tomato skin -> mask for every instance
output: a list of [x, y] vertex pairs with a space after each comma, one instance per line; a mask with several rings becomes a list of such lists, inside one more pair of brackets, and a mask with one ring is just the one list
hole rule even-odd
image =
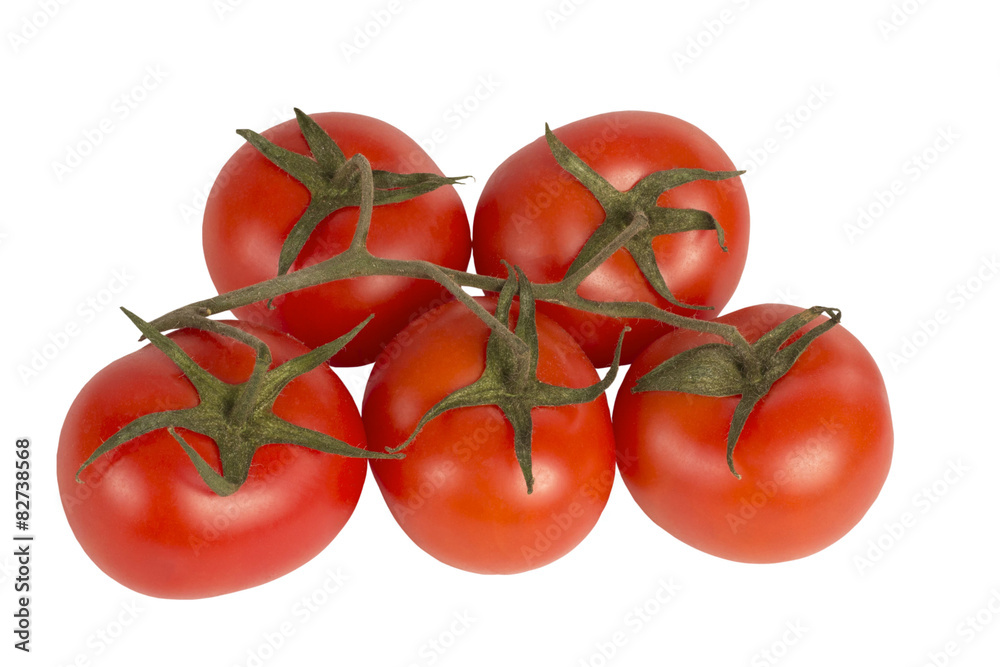
[[[521, 268], [534, 282], [551, 283], [561, 280], [584, 244], [606, 217], [597, 200], [583, 185], [558, 165], [543, 136], [513, 154], [497, 168], [483, 189], [474, 218], [473, 249], [476, 271], [504, 278], [503, 259]], [[718, 314], [734, 292], [745, 264], [749, 235], [749, 209], [741, 181], [737, 178], [719, 182], [697, 181], [672, 189], [658, 198], [658, 206], [701, 209], [711, 212], [725, 231], [728, 252], [722, 252], [714, 231], [693, 231], [658, 237], [652, 242], [658, 266], [675, 298], [684, 303], [714, 307], [711, 311], [679, 308], [656, 294], [625, 249], [618, 250], [581, 284], [579, 294], [598, 301], [646, 301], [671, 311], [707, 319]], [[676, 167], [734, 171], [733, 163], [713, 140], [695, 126], [665, 114], [625, 110], [589, 117], [554, 130], [556, 136], [613, 186], [626, 191], [649, 173]], [[625, 322], [633, 329], [625, 337], [621, 363], [628, 363], [651, 342], [672, 328], [649, 320], [612, 319], [552, 304], [539, 303], [539, 311], [551, 316], [572, 334], [598, 368], [611, 365], [617, 340]]]
[[[307, 188], [279, 169], [247, 143], [228, 160], [208, 197], [203, 226], [203, 243], [207, 265], [216, 288], [223, 293], [276, 277], [282, 242], [311, 200]], [[363, 331], [332, 359], [335, 365], [350, 366], [372, 363], [389, 339], [446, 292], [432, 281], [386, 276], [374, 276], [335, 281], [274, 298], [272, 310], [261, 302], [234, 310], [238, 318], [285, 331], [314, 348], [345, 334], [371, 314], [376, 316]], [[367, 248], [376, 256], [400, 259], [422, 259], [461, 271], [467, 267], [471, 251], [470, 228], [463, 204], [453, 186], [445, 186], [408, 201], [374, 207]], [[416, 142], [391, 125], [363, 115], [329, 112], [310, 116], [329, 133], [348, 158], [359, 152], [366, 156], [374, 169], [408, 173], [419, 172], [442, 173]], [[318, 226], [293, 265], [292, 271], [320, 262], [348, 248], [356, 227], [359, 208], [353, 207], [332, 213]], [[262, 132], [263, 136], [280, 146], [307, 155], [311, 154], [295, 119]]]
[[[371, 460], [371, 469], [394, 518], [417, 545], [436, 559], [463, 570], [481, 573], [517, 573], [540, 567], [568, 553], [590, 532], [606, 504], [614, 478], [614, 443], [608, 407], [604, 395], [589, 404], [536, 408], [532, 411], [534, 491], [530, 496], [514, 453], [513, 430], [497, 406], [457, 408], [427, 423], [400, 460]], [[453, 302], [433, 310], [404, 330], [387, 350], [394, 353], [392, 360], [375, 366], [367, 387], [362, 411], [370, 446], [375, 451], [403, 443], [426, 411], [452, 391], [478, 380], [484, 369], [488, 329], [464, 304]], [[562, 386], [585, 387], [599, 380], [595, 369], [572, 338], [549, 318], [538, 316], [540, 356], [537, 374], [542, 381]], [[479, 300], [492, 311], [496, 301], [484, 298]]]
[[[639, 355], [626, 376], [615, 403], [614, 418], [619, 470], [632, 496], [651, 519], [680, 540], [703, 551], [734, 561], [761, 563], [786, 561], [813, 554], [840, 539], [861, 519], [876, 498], [889, 472], [894, 438], [884, 381], [874, 360], [861, 343], [841, 325], [815, 339], [789, 371], [754, 408], [734, 449], [734, 464], [742, 479], [735, 479], [726, 465], [727, 432], [738, 397], [713, 398], [673, 392], [630, 392], [637, 379], [667, 359], [698, 344], [721, 341], [715, 337], [682, 330], [664, 336]], [[784, 305], [758, 305], [728, 314], [719, 320], [734, 325], [751, 341], [802, 309]]]
[[[57, 457], [58, 482], [64, 509], [76, 539], [96, 565], [114, 579], [137, 592], [161, 598], [188, 599], [216, 596], [262, 584], [288, 573], [317, 555], [340, 532], [357, 503], [366, 474], [366, 460], [335, 456], [292, 445], [269, 444], [256, 452], [247, 482], [231, 496], [221, 497], [210, 490], [178, 443], [163, 429], [135, 439], [102, 456], [80, 474], [83, 485], [74, 480], [78, 468], [100, 444], [133, 419], [151, 412], [197, 406], [198, 396], [191, 384], [163, 353], [149, 345], [108, 365], [86, 384], [70, 408], [61, 433]], [[363, 424], [350, 394], [330, 368], [322, 366], [292, 381], [275, 401], [274, 413], [298, 425], [326, 433], [353, 445], [365, 447]], [[241, 382], [250, 377], [254, 356], [249, 347], [221, 336], [193, 330], [182, 330], [169, 335], [203, 367], [227, 383]], [[243, 323], [236, 325], [266, 341], [274, 356], [274, 366], [309, 349], [286, 335]], [[221, 473], [217, 448], [211, 438], [178, 428], [189, 444]]]

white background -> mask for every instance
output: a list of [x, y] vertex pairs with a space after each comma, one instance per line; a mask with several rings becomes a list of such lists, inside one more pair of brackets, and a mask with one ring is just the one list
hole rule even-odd
[[[13, 439], [33, 439], [33, 653], [13, 650], [13, 547], [0, 546], [0, 652], [3, 664], [205, 665], [809, 665], [987, 665], [1000, 656], [1000, 540], [997, 527], [996, 336], [998, 222], [995, 206], [999, 55], [994, 43], [1000, 5], [982, 0], [913, 0], [634, 2], [608, 0], [492, 3], [370, 0], [352, 3], [261, 0], [164, 2], [6, 0], [1, 13], [2, 121], [0, 256], [5, 313], [0, 472], [0, 541], [13, 545]], [[204, 601], [163, 601], [136, 594], [100, 573], [74, 541], [59, 504], [54, 472], [60, 424], [76, 392], [101, 367], [137, 347], [135, 330], [116, 308], [123, 305], [148, 318], [214, 293], [200, 251], [200, 207], [218, 169], [240, 144], [235, 128], [263, 129], [291, 117], [293, 108], [362, 112], [388, 121], [419, 140], [439, 139], [429, 150], [445, 173], [475, 174], [477, 181], [460, 189], [471, 216], [479, 191], [496, 165], [543, 130], [603, 111], [637, 108], [677, 115], [708, 131], [742, 169], [752, 211], [751, 249], [743, 280], [728, 309], [769, 301], [840, 306], [846, 326], [867, 345], [883, 369], [892, 404], [896, 442], [890, 477], [872, 510], [847, 537], [813, 557], [775, 566], [748, 566], [715, 559], [681, 544], [647, 520], [619, 481], [595, 530], [574, 552], [549, 567], [514, 577], [481, 577], [445, 567], [412, 545], [392, 519], [370, 477], [355, 515], [330, 547], [300, 570], [259, 588]], [[80, 332], [26, 378], [33, 356], [74, 323]], [[68, 174], [54, 167], [87, 141], [96, 144]], [[363, 389], [366, 368], [341, 372], [357, 398]], [[619, 631], [627, 640], [609, 659], [607, 642]], [[871, 223], [854, 235], [860, 208], [872, 211]], [[447, 121], [455, 104], [468, 109], [460, 124]], [[334, 594], [324, 592], [332, 574], [345, 580]], [[321, 600], [305, 619], [301, 599]], [[112, 131], [91, 142], [103, 119]], [[662, 603], [664, 581], [679, 589]], [[357, 40], [363, 47], [349, 57], [343, 49]], [[915, 525], [892, 529], [909, 513]]]

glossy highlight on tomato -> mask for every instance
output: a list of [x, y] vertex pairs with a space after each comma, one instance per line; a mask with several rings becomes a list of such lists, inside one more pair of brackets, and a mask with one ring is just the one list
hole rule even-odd
[[[660, 338], [638, 356], [625, 377], [615, 403], [614, 419], [619, 469], [627, 488], [644, 512], [663, 529], [695, 548], [731, 560], [755, 563], [787, 561], [813, 554], [840, 539], [862, 518], [876, 498], [888, 474], [893, 448], [893, 432], [885, 384], [874, 360], [861, 343], [840, 324], [816, 338], [784, 376], [777, 380], [751, 413], [734, 449], [734, 466], [742, 478], [737, 480], [726, 464], [727, 432], [739, 397], [708, 397], [670, 391], [631, 392], [637, 379], [671, 357], [700, 344], [723, 342], [714, 336], [679, 330]], [[718, 321], [736, 326], [750, 343], [801, 309], [774, 304], [753, 306], [725, 315]], [[799, 333], [819, 324], [819, 319]]]
[[[102, 455], [75, 477], [80, 466], [101, 444], [128, 423], [145, 414], [194, 407], [199, 400], [196, 390], [166, 355], [150, 345], [110, 363], [87, 383], [71, 406], [61, 432], [57, 458], [59, 492], [70, 527], [86, 553], [102, 571], [132, 590], [155, 597], [185, 599], [215, 596], [255, 586], [284, 575], [315, 557], [341, 531], [357, 504], [366, 475], [366, 460], [322, 453], [302, 447], [278, 443], [262, 446], [254, 456], [248, 480], [231, 496], [219, 496], [209, 488], [177, 441], [164, 429], [153, 431]], [[296, 378], [283, 389], [273, 407], [275, 414], [297, 425], [325, 433], [357, 447], [365, 447], [364, 427], [350, 394], [331, 369], [324, 365]], [[255, 357], [249, 346], [218, 334], [186, 329], [169, 334], [202, 368], [227, 383], [240, 383], [250, 377]], [[232, 323], [266, 342], [273, 356], [272, 367], [309, 350], [287, 335], [245, 323]], [[211, 438], [178, 428], [178, 432], [218, 472], [222, 472], [218, 449]]]
[[[533, 408], [532, 461], [535, 482], [530, 495], [515, 455], [513, 428], [496, 406], [464, 407], [446, 412], [427, 423], [399, 460], [371, 460], [372, 471], [392, 515], [410, 538], [427, 553], [451, 566], [478, 573], [517, 573], [541, 567], [568, 553], [591, 531], [606, 504], [614, 479], [614, 443], [607, 401], [603, 395], [588, 404]], [[446, 395], [477, 380], [484, 369], [489, 328], [464, 304], [453, 301], [427, 313], [401, 332], [387, 350], [387, 356], [375, 366], [367, 386], [362, 411], [371, 450], [394, 447], [405, 441], [424, 414]], [[573, 339], [550, 318], [538, 316], [539, 353], [538, 378], [550, 384], [584, 388], [598, 380], [596, 370]], [[492, 313], [496, 300], [479, 298]]]

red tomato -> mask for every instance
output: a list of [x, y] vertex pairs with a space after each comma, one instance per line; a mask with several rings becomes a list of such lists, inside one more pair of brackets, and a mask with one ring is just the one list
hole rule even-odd
[[[311, 200], [307, 188], [278, 168], [247, 143], [226, 163], [209, 196], [204, 218], [203, 241], [208, 270], [220, 294], [276, 277], [282, 243]], [[294, 292], [274, 299], [274, 310], [259, 302], [233, 311], [239, 318], [286, 331], [313, 348], [344, 335], [372, 313], [375, 319], [332, 360], [337, 365], [361, 365], [372, 362], [392, 336], [444, 294], [441, 287], [430, 281], [388, 276], [373, 276], [337, 281]], [[470, 254], [470, 228], [463, 204], [452, 186], [445, 186], [407, 201], [374, 207], [367, 248], [376, 256], [401, 259], [421, 259], [459, 270], [467, 268]], [[373, 169], [405, 173], [423, 172], [440, 174], [438, 167], [416, 142], [389, 124], [363, 115], [330, 112], [310, 116], [332, 137], [348, 158], [359, 152], [369, 159]], [[318, 263], [348, 248], [356, 227], [359, 208], [351, 207], [334, 212], [317, 227], [290, 270], [294, 271]], [[263, 136], [283, 148], [307, 155], [311, 154], [295, 119], [266, 130]]]
[[[193, 407], [200, 402], [196, 391], [167, 356], [150, 345], [109, 364], [84, 387], [71, 407], [61, 433], [57, 458], [59, 493], [71, 528], [87, 555], [108, 575], [137, 592], [164, 598], [203, 598], [245, 589], [282, 576], [316, 556], [342, 529], [357, 504], [366, 474], [366, 462], [285, 444], [266, 445], [256, 452], [247, 482], [226, 498], [211, 491], [179, 444], [164, 428], [141, 436], [103, 455], [80, 473], [81, 484], [74, 479], [81, 464], [106, 440], [132, 420], [152, 412]], [[364, 448], [363, 424], [347, 389], [325, 364], [297, 378], [284, 388], [274, 405], [275, 414], [295, 424], [331, 435], [349, 444]], [[224, 382], [239, 383], [249, 379], [255, 356], [248, 346], [223, 336], [187, 329], [169, 335], [199, 364]], [[240, 322], [236, 325], [265, 341], [273, 355], [273, 367], [309, 349], [286, 335]], [[178, 429], [186, 441], [221, 473], [218, 449], [209, 437]]]
[[[427, 553], [452, 566], [478, 573], [516, 573], [540, 567], [568, 553], [590, 532], [606, 504], [614, 478], [614, 441], [606, 399], [603, 395], [592, 403], [533, 409], [532, 454], [534, 489], [530, 496], [514, 450], [513, 429], [497, 406], [466, 407], [448, 411], [427, 423], [399, 460], [372, 460], [372, 470], [392, 514], [409, 537]], [[388, 348], [392, 361], [376, 365], [368, 382], [362, 412], [372, 450], [397, 446], [407, 438], [423, 415], [444, 396], [477, 380], [484, 370], [488, 328], [463, 304], [454, 301], [428, 313], [401, 332]], [[538, 316], [539, 354], [537, 377], [546, 383], [569, 387], [585, 387], [599, 381], [594, 367], [568, 334], [547, 317]], [[496, 301], [481, 299], [492, 311]]]
[[[632, 496], [651, 519], [680, 540], [703, 551], [732, 560], [757, 563], [786, 561], [815, 553], [841, 538], [861, 519], [876, 498], [889, 472], [893, 441], [889, 405], [883, 380], [875, 361], [856, 338], [840, 325], [820, 335], [753, 410], [734, 449], [734, 464], [742, 479], [734, 478], [726, 464], [727, 431], [739, 397], [714, 398], [674, 392], [630, 392], [638, 379], [667, 359], [698, 344], [722, 342], [719, 338], [678, 330], [656, 341], [636, 359], [626, 376], [615, 403], [614, 419], [619, 469]], [[728, 314], [719, 321], [735, 325], [750, 343], [801, 309], [784, 305], [758, 305]]]
[[[556, 162], [543, 136], [515, 153], [496, 169], [485, 186], [475, 213], [473, 240], [474, 259], [477, 272], [500, 277], [507, 275], [501, 259], [520, 267], [533, 282], [552, 283], [562, 279], [586, 241], [606, 217], [596, 198]], [[704, 318], [714, 317], [734, 293], [745, 263], [749, 234], [749, 208], [741, 181], [736, 178], [723, 181], [695, 181], [662, 193], [656, 204], [661, 207], [702, 209], [711, 213], [724, 229], [728, 253], [721, 250], [715, 231], [693, 231], [655, 237], [653, 244], [657, 265], [674, 297], [683, 303], [714, 307], [714, 312], [677, 307], [655, 293], [627, 251], [621, 248], [582, 283], [578, 293], [596, 301], [647, 301], [667, 310]], [[732, 161], [711, 138], [687, 122], [659, 113], [628, 111], [608, 113], [580, 120], [554, 130], [555, 135], [616, 189], [627, 190], [651, 173], [672, 168], [700, 168], [715, 171], [735, 170]], [[596, 366], [610, 366], [620, 331], [626, 323], [633, 329], [626, 335], [621, 361], [626, 363], [671, 327], [654, 321], [613, 319], [539, 301], [539, 310], [557, 320], [581, 345]]]

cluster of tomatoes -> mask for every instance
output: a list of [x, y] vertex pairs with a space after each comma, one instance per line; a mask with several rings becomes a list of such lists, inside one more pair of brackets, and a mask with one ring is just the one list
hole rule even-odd
[[[617, 469], [633, 497], [651, 519], [682, 541], [711, 554], [744, 562], [774, 562], [807, 556], [839, 539], [864, 515], [885, 481], [891, 457], [892, 431], [885, 388], [876, 364], [861, 344], [836, 321], [813, 317], [778, 341], [772, 333], [804, 311], [791, 306], [759, 305], [716, 318], [738, 285], [749, 244], [747, 196], [729, 158], [709, 136], [682, 120], [656, 113], [618, 111], [570, 123], [525, 146], [499, 166], [484, 187], [471, 227], [456, 189], [412, 139], [380, 120], [348, 113], [305, 114], [248, 139], [223, 168], [206, 206], [203, 237], [207, 266], [221, 295], [307, 275], [356, 245], [360, 218], [369, 226], [362, 245], [374, 258], [431, 263], [462, 287], [481, 286], [486, 295], [471, 297], [411, 271], [373, 271], [271, 291], [266, 299], [231, 298], [236, 322], [185, 326], [167, 335], [130, 314], [152, 344], [111, 363], [84, 386], [65, 419], [58, 455], [59, 487], [70, 526], [86, 553], [105, 573], [136, 591], [165, 598], [195, 598], [223, 594], [273, 580], [313, 558], [337, 535], [355, 509], [369, 465], [392, 515], [417, 546], [447, 564], [478, 573], [516, 573], [548, 564], [572, 550], [593, 528], [608, 500]], [[602, 392], [594, 400], [528, 402], [528, 383], [544, 396], [602, 385], [596, 368], [631, 364], [611, 411]], [[360, 412], [331, 366], [373, 365]], [[698, 322], [729, 326], [763, 362], [750, 370], [731, 355], [732, 344]], [[523, 344], [533, 384], [511, 378], [515, 364], [501, 355], [501, 333]], [[733, 427], [750, 386], [757, 386], [796, 339], [803, 342]], [[572, 275], [583, 276], [570, 286], [592, 309], [544, 290]], [[640, 386], [644, 378], [671, 363], [686, 368], [666, 385]], [[649, 304], [673, 317], [620, 316], [633, 304]], [[371, 169], [365, 181], [346, 157], [361, 154]], [[645, 197], [651, 206], [638, 216], [627, 207]], [[472, 254], [477, 274], [465, 273]]]

